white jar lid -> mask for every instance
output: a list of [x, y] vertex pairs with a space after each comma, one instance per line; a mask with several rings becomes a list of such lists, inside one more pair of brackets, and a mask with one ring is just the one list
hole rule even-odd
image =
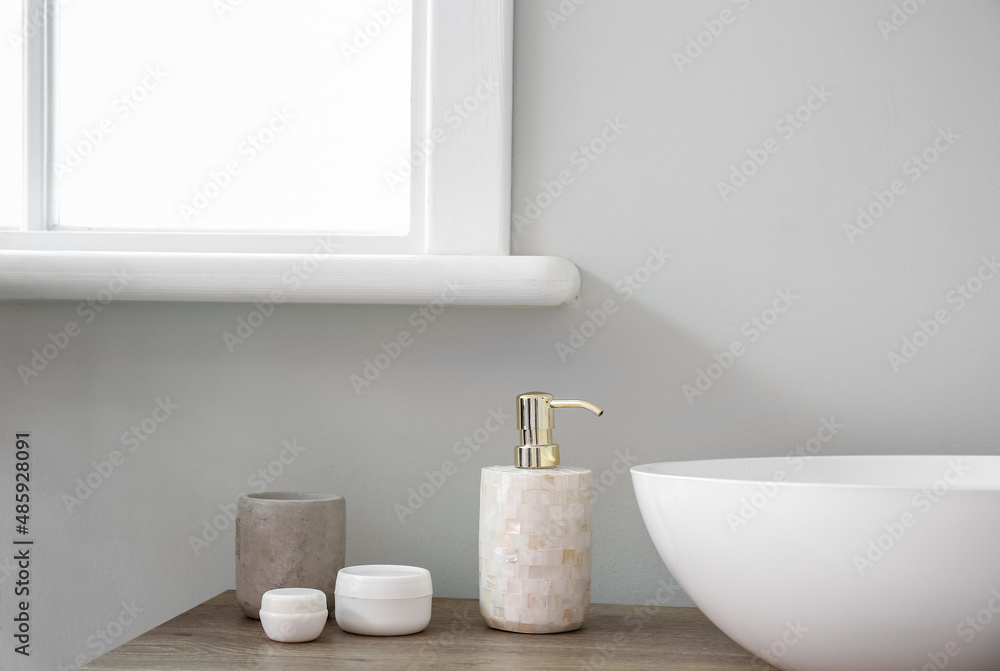
[[361, 565], [341, 569], [338, 573], [335, 588], [335, 595], [363, 599], [377, 599], [381, 600], [418, 598], [432, 595], [432, 584], [430, 572], [423, 568], [398, 565]]
[[282, 588], [267, 591], [262, 595], [261, 610], [276, 613], [289, 614], [312, 613], [327, 610], [327, 603], [326, 594], [321, 590], [302, 588]]

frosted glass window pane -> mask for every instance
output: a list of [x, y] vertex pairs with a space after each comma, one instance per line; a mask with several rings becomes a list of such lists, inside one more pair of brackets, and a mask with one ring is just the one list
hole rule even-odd
[[59, 177], [61, 226], [86, 228], [197, 231], [319, 231], [403, 235], [409, 230], [409, 180], [390, 184], [385, 174], [395, 172], [410, 143], [411, 1], [323, 0], [91, 0], [64, 5], [60, 26]]
[[3, 38], [0, 48], [0, 229], [20, 228], [23, 215], [23, 143], [22, 44], [24, 35], [22, 28], [22, 8], [20, 2], [8, 0], [0, 4], [0, 28]]

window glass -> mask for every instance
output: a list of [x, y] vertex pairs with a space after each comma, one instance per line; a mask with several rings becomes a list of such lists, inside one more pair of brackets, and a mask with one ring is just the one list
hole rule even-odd
[[32, 33], [25, 30], [22, 24], [22, 8], [19, 2], [0, 2], [0, 30], [4, 31], [4, 42], [0, 47], [0, 228], [18, 228], [22, 223], [24, 194], [23, 189], [23, 132], [22, 57], [24, 40], [30, 39]]
[[[59, 182], [59, 223], [62, 227], [119, 230], [331, 232], [402, 235], [409, 230], [410, 208], [409, 179], [399, 168], [410, 147], [411, 1], [266, 0], [173, 0], [166, 2], [127, 0], [90, 0], [85, 3], [61, 2], [60, 19], [57, 171]], [[0, 64], [0, 83], [9, 76], [11, 53]], [[8, 169], [8, 151], [0, 151], [0, 171]], [[0, 149], [16, 141], [0, 134]], [[0, 105], [11, 105], [4, 95]]]

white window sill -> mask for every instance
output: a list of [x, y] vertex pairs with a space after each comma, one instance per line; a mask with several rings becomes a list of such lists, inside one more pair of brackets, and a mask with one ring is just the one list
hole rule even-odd
[[372, 255], [364, 254], [140, 251], [0, 250], [0, 300], [35, 300], [40, 299], [244, 302], [265, 301], [280, 303], [426, 304], [443, 301], [451, 305], [492, 306], [554, 306], [574, 300], [579, 294], [580, 274], [574, 264], [564, 258], [540, 256], [406, 255]]

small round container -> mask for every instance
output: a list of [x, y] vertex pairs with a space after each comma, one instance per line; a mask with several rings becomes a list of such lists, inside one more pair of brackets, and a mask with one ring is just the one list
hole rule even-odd
[[335, 587], [335, 615], [338, 625], [348, 633], [376, 636], [394, 636], [418, 633], [427, 627], [430, 621], [432, 606], [432, 583], [430, 573], [424, 568], [396, 565], [364, 565], [341, 569], [338, 574]]
[[274, 641], [289, 643], [312, 641], [320, 635], [329, 615], [325, 593], [321, 590], [301, 588], [282, 588], [270, 590], [264, 593], [261, 600], [260, 621], [267, 636]]

